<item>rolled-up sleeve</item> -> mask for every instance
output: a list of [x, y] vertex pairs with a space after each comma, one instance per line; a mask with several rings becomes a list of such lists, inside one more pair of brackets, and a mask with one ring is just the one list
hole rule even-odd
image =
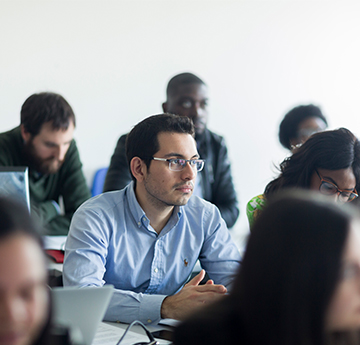
[[199, 258], [201, 265], [206, 271], [211, 279], [217, 284], [221, 284], [229, 288], [240, 267], [241, 256], [240, 252], [236, 245], [232, 240], [224, 220], [223, 220], [219, 211], [215, 206], [213, 209], [206, 212], [207, 213], [204, 222], [204, 228], [208, 230], [202, 246]]

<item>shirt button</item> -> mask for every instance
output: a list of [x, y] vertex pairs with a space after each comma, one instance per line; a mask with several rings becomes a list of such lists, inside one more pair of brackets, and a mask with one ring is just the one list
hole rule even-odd
[[154, 271], [156, 274], [158, 272], [158, 268], [155, 268]]
[[153, 321], [150, 319], [148, 319], [147, 322], [150, 323]]

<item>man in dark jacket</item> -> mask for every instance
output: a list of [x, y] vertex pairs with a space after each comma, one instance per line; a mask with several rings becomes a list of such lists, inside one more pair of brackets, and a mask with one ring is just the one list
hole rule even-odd
[[[36, 219], [42, 227], [45, 235], [67, 235], [72, 215], [79, 206], [91, 196], [84, 176], [78, 150], [73, 137], [73, 132], [75, 128], [75, 116], [72, 109], [66, 100], [60, 95], [48, 92], [31, 95], [24, 103], [21, 110], [21, 125], [9, 131], [0, 134], [0, 166], [29, 166], [29, 181], [31, 216]], [[62, 200], [65, 209], [60, 208], [60, 199]]]
[[[230, 162], [224, 138], [207, 129], [207, 105], [208, 101], [206, 84], [198, 77], [190, 73], [183, 73], [173, 77], [169, 82], [167, 88], [167, 100], [162, 105], [164, 113], [170, 113], [188, 117], [192, 119], [195, 126], [197, 146], [201, 158], [207, 160], [204, 169], [198, 176], [198, 188], [195, 188], [194, 194], [200, 196], [216, 205], [220, 210], [221, 214], [229, 229], [234, 225], [239, 215], [237, 196], [232, 179]], [[103, 192], [122, 189], [131, 181], [128, 165], [125, 155], [126, 134], [119, 138], [118, 142], [112, 157], [105, 181]]]

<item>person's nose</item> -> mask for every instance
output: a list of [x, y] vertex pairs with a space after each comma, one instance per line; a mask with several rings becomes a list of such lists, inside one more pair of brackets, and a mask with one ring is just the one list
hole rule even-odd
[[184, 168], [181, 173], [182, 173], [182, 179], [185, 180], [192, 180], [196, 178], [197, 172], [196, 168], [191, 166], [189, 162], [187, 162], [185, 167]]
[[341, 202], [339, 198], [340, 197], [340, 193], [336, 193], [332, 195], [330, 195], [328, 196], [329, 200], [330, 200], [334, 202]]
[[10, 326], [19, 321], [25, 318], [26, 314], [26, 311], [24, 307], [23, 309], [23, 305], [19, 299], [20, 298], [16, 298], [6, 297], [5, 296], [1, 299], [0, 306], [0, 320], [2, 324], [6, 323]]
[[191, 109], [190, 117], [193, 118], [197, 118], [203, 115], [204, 110], [201, 105], [200, 102], [196, 102]]
[[68, 146], [61, 145], [56, 148], [56, 153], [55, 155], [58, 160], [63, 161], [65, 157], [67, 150]]

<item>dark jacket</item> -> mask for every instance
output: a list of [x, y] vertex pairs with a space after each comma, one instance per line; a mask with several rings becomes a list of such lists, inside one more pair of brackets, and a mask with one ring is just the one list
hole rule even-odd
[[[201, 173], [201, 178], [202, 194], [204, 199], [213, 203], [218, 207], [228, 227], [231, 228], [235, 223], [239, 215], [238, 203], [237, 197], [232, 178], [230, 161], [229, 161], [227, 149], [224, 138], [206, 129], [201, 138], [197, 138], [198, 150], [201, 158], [206, 160], [204, 169]], [[125, 151], [126, 134], [120, 137], [112, 157], [105, 181], [103, 192], [122, 189], [131, 181], [131, 177]]]

